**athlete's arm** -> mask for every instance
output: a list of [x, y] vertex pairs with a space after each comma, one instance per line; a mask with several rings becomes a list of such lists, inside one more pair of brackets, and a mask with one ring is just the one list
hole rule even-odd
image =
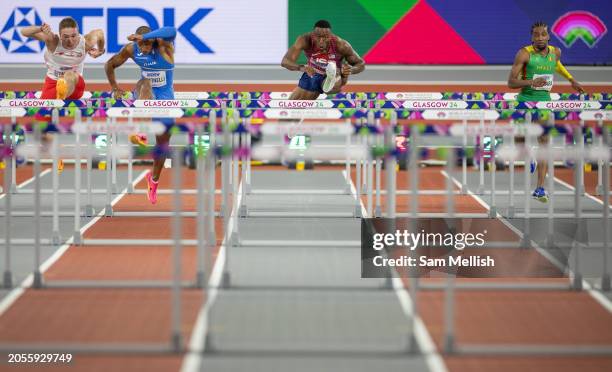
[[176, 37], [177, 31], [174, 27], [165, 26], [156, 30], [147, 33], [142, 35], [136, 34], [130, 35], [127, 40], [131, 41], [150, 40], [154, 39], [157, 43], [159, 51], [166, 61], [173, 64], [174, 62], [174, 41]]
[[119, 88], [116, 80], [115, 73], [115, 69], [119, 67], [127, 61], [128, 59], [133, 57], [133, 44], [127, 44], [116, 54], [107, 61], [105, 65], [105, 71], [109, 82], [112, 88], [113, 97], [117, 99], [122, 97], [125, 92]]
[[343, 64], [341, 73], [343, 76], [347, 76], [351, 74], [357, 74], [365, 70], [365, 63], [363, 59], [359, 56], [348, 42], [344, 41], [342, 42], [341, 52], [349, 65]]
[[306, 36], [302, 35], [297, 38], [295, 42], [288, 50], [284, 56], [281, 62], [281, 66], [291, 71], [295, 71], [306, 72], [309, 76], [313, 76], [315, 72], [311, 66], [298, 64], [297, 61], [299, 57], [300, 53], [308, 47]]
[[579, 92], [579, 93], [584, 94], [585, 92], [583, 88], [566, 69], [561, 62], [561, 51], [559, 48], [555, 48], [555, 52], [557, 56], [556, 71], [558, 73], [569, 81], [574, 89]]
[[516, 55], [513, 65], [511, 69], [507, 84], [509, 88], [513, 89], [526, 87], [530, 86], [535, 87], [543, 87], [546, 83], [546, 79], [542, 78], [538, 78], [533, 80], [527, 80], [522, 78], [521, 73], [524, 68], [529, 61], [529, 53], [522, 48]]
[[26, 26], [21, 29], [21, 33], [24, 37], [33, 38], [40, 41], [44, 42], [48, 50], [53, 52], [57, 46], [59, 41], [59, 36], [53, 33], [49, 24], [44, 23], [40, 26]]
[[96, 58], [100, 56], [105, 53], [105, 38], [104, 33], [102, 29], [96, 29], [91, 31], [87, 34], [85, 36], [86, 47], [86, 51], [91, 57]]

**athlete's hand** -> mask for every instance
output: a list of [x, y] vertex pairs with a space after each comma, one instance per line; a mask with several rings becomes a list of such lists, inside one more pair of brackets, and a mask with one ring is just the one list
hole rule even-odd
[[130, 41], [142, 41], [143, 39], [143, 35], [137, 34], [132, 34], [127, 37], [127, 39]]
[[114, 88], [112, 91], [113, 98], [116, 99], [122, 99], [126, 92], [119, 88]]
[[42, 32], [48, 36], [53, 36], [53, 32], [50, 25], [46, 23], [43, 23], [40, 28]]
[[96, 48], [92, 48], [93, 49], [89, 49], [87, 52], [91, 57], [96, 58], [104, 54], [105, 52], [105, 50], [104, 49], [100, 50]]
[[341, 70], [341, 76], [345, 77], [350, 75], [352, 72], [352, 66], [348, 64], [343, 64]]
[[540, 77], [540, 78], [535, 79], [533, 80], [531, 85], [533, 88], [537, 88], [542, 87], [546, 85], [547, 81], [545, 78]]
[[314, 68], [311, 66], [310, 65], [306, 65], [305, 67], [304, 65], [304, 71], [309, 77], [313, 77], [314, 76], [316, 72]]
[[579, 83], [575, 80], [571, 79], [573, 80], [570, 81], [573, 88], [574, 89], [578, 92], [582, 94], [585, 94], [585, 92], [583, 88], [580, 83]]

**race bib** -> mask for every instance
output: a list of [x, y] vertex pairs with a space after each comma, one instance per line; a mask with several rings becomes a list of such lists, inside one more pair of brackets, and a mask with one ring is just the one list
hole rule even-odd
[[553, 79], [554, 75], [552, 74], [534, 74], [533, 76], [533, 80], [537, 79], [538, 78], [543, 78], [546, 80], [546, 84], [544, 86], [540, 87], [535, 87], [532, 89], [537, 90], [542, 90], [549, 91], [552, 89], [553, 85]]
[[149, 71], [143, 70], [142, 73], [142, 77], [147, 79], [151, 81], [152, 88], [153, 87], [162, 87], [166, 86], [166, 72], [164, 71]]

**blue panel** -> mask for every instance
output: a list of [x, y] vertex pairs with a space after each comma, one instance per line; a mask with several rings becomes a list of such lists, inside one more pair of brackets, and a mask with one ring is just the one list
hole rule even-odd
[[578, 10], [588, 11], [599, 17], [606, 25], [608, 32], [592, 49], [579, 39], [571, 48], [565, 48], [556, 35], [551, 35], [550, 44], [561, 48], [563, 53], [562, 60], [565, 64], [582, 64], [586, 65], [601, 64], [612, 64], [612, 7], [609, 0], [573, 1], [545, 0], [472, 0], [465, 2], [442, 0], [426, 0], [447, 23], [453, 27], [489, 64], [511, 64], [518, 49], [530, 43], [530, 28], [533, 23], [540, 20], [545, 22], [551, 27], [558, 18], [569, 11]]

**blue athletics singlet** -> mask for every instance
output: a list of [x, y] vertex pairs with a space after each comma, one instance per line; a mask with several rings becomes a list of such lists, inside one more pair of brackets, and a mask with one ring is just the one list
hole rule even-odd
[[174, 69], [174, 64], [170, 63], [160, 54], [158, 49], [154, 47], [149, 54], [145, 54], [140, 51], [136, 42], [134, 42], [134, 61], [141, 69], [141, 76], [151, 81], [154, 99], [174, 99], [173, 75]]

